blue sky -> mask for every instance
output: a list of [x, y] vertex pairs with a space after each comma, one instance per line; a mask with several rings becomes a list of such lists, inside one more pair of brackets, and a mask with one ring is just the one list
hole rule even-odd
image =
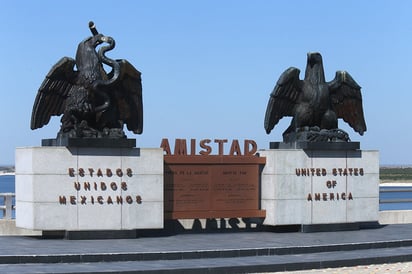
[[42, 139], [55, 138], [60, 126], [60, 117], [54, 117], [48, 125], [33, 132], [30, 128], [31, 111], [38, 88], [51, 67], [63, 56], [74, 57], [78, 42], [90, 35], [87, 22], [93, 19], [99, 32], [113, 37], [116, 41], [116, 48], [107, 54], [110, 58], [126, 59], [142, 72], [144, 111], [144, 131], [142, 135], [127, 134], [132, 138], [136, 138], [138, 147], [159, 147], [162, 139], [167, 138], [172, 142], [175, 138], [256, 140], [259, 149], [269, 148], [269, 141], [281, 141], [281, 135], [290, 123], [290, 118], [283, 118], [269, 136], [264, 132], [263, 121], [269, 95], [282, 72], [291, 66], [299, 68], [303, 79], [307, 52], [317, 51], [322, 54], [327, 82], [331, 81], [337, 70], [347, 70], [362, 88], [364, 113], [368, 129], [362, 137], [340, 120], [339, 126], [348, 132], [353, 141], [359, 141], [363, 150], [379, 150], [381, 164], [412, 164], [411, 136], [412, 98], [410, 81], [412, 73], [412, 1], [245, 1], [241, 0], [231, 1], [163, 1], [0, 1], [1, 61], [0, 72], [1, 82], [0, 119], [2, 127], [0, 137], [0, 164], [14, 164], [15, 147], [39, 146]]

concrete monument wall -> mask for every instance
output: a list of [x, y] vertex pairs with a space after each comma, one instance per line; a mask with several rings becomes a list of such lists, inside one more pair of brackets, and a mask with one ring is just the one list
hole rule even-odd
[[153, 228], [163, 228], [163, 149], [117, 148], [77, 148], [55, 147], [32, 147], [30, 148], [16, 148], [16, 227], [37, 230], [65, 230], [69, 231], [86, 230], [123, 230]]
[[323, 151], [319, 150], [285, 149], [259, 150], [260, 155], [266, 157], [266, 165], [262, 172], [262, 209], [266, 210], [265, 225], [278, 225], [301, 224], [306, 225], [366, 222], [379, 220], [379, 153], [375, 151], [366, 151], [352, 150], [348, 151], [336, 150]]

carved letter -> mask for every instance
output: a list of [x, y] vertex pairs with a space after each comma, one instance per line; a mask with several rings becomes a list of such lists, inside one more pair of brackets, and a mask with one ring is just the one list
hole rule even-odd
[[74, 168], [69, 168], [68, 171], [70, 177], [75, 177], [75, 173], [73, 172], [75, 172]]
[[177, 139], [175, 140], [174, 155], [187, 155], [187, 148], [186, 139]]
[[329, 179], [326, 183], [327, 188], [331, 188], [332, 187], [332, 183]]
[[103, 173], [101, 169], [99, 168], [97, 171], [97, 176], [99, 177], [103, 177]]
[[113, 191], [116, 191], [117, 189], [117, 184], [115, 182], [111, 182], [110, 186]]
[[[253, 140], [245, 140], [244, 143], [244, 155], [247, 156], [252, 156], [256, 153], [257, 149], [257, 145], [255, 141]], [[252, 146], [251, 149], [249, 149], [250, 145]]]
[[106, 176], [108, 177], [112, 177], [113, 173], [112, 175], [112, 172], [110, 168], [106, 168]]
[[236, 155], [240, 156], [241, 155], [241, 151], [240, 149], [238, 140], [234, 139], [231, 146], [229, 155], [234, 156], [236, 152]]
[[70, 203], [73, 205], [77, 204], [76, 203], [76, 197], [74, 196], [70, 196]]
[[360, 176], [363, 176], [364, 175], [364, 171], [363, 168], [359, 168], [359, 172]]
[[81, 187], [79, 182], [74, 182], [74, 186], [77, 191], [79, 191]]
[[196, 153], [196, 139], [191, 139], [191, 146], [190, 144], [191, 150], [191, 155], [195, 155]]
[[210, 154], [212, 150], [210, 146], [208, 145], [206, 145], [212, 141], [209, 139], [205, 139], [200, 141], [200, 147], [204, 149], [199, 152], [202, 155], [208, 155]]
[[160, 145], [160, 148], [163, 148], [163, 152], [164, 151], [166, 155], [171, 155], [171, 151], [170, 146], [168, 140], [169, 139], [163, 138]]
[[136, 199], [137, 204], [141, 204], [142, 203], [142, 199], [140, 195], [138, 195], [137, 194]]
[[62, 204], [66, 204], [66, 197], [64, 196], [59, 196], [59, 203]]
[[89, 172], [89, 174], [92, 178], [94, 170], [93, 168], [92, 168], [88, 168]]
[[311, 175], [314, 176], [315, 172], [315, 168], [311, 168], [310, 171], [311, 171]]
[[121, 189], [125, 191], [127, 190], [127, 186], [126, 182], [121, 182]]
[[128, 177], [132, 177], [133, 176], [133, 172], [131, 168], [127, 168], [126, 172]]
[[117, 169], [116, 170], [116, 174], [118, 177], [122, 177], [123, 175], [123, 171], [119, 168]]
[[128, 204], [132, 204], [133, 202], [133, 200], [131, 196], [129, 195], [127, 196], [126, 197], [126, 201]]
[[84, 190], [91, 190], [90, 185], [90, 183], [88, 182], [84, 182]]
[[224, 153], [224, 143], [226, 143], [229, 141], [226, 139], [215, 139], [214, 142], [217, 143], [218, 143], [218, 155], [223, 155]]
[[85, 172], [83, 168], [79, 168], [79, 176], [84, 177], [85, 176]]

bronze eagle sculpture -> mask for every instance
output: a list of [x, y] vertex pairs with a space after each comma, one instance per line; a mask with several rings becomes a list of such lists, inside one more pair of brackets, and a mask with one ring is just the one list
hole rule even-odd
[[346, 122], [357, 132], [361, 135], [366, 131], [366, 124], [364, 118], [362, 103], [361, 88], [346, 71], [337, 71], [334, 79], [330, 82], [326, 82], [324, 73], [322, 57], [320, 53], [308, 53], [307, 58], [307, 64], [304, 79], [300, 81], [299, 76], [300, 70], [294, 67], [291, 67], [282, 73], [274, 88], [270, 96], [265, 115], [264, 126], [268, 135], [280, 119], [286, 116], [293, 117], [290, 125], [283, 134], [284, 142], [303, 141], [350, 141], [347, 133], [342, 130], [338, 129], [338, 119], [341, 118]]
[[[31, 129], [41, 128], [50, 121], [51, 116], [61, 116], [61, 127], [57, 137], [84, 138], [122, 138], [126, 137], [122, 127], [126, 124], [128, 130], [136, 134], [141, 134], [143, 130], [143, 109], [142, 96], [141, 73], [137, 70], [126, 60], [114, 60], [107, 57], [106, 52], [113, 49], [116, 41], [111, 37], [98, 33], [93, 22], [89, 22], [89, 27], [93, 35], [79, 43], [75, 58], [64, 57], [55, 64], [46, 76], [39, 89], [33, 107], [31, 119]], [[109, 67], [110, 72], [106, 72], [104, 65]]]

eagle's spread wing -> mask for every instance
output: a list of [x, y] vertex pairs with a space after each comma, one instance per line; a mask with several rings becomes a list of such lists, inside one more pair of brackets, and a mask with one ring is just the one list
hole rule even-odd
[[366, 131], [366, 124], [364, 118], [362, 103], [361, 88], [347, 72], [343, 71], [337, 71], [336, 75], [334, 80], [328, 83], [329, 87], [332, 106], [338, 118], [342, 118], [346, 122], [357, 132], [361, 135]]
[[283, 72], [275, 86], [272, 92], [267, 106], [264, 124], [265, 129], [268, 135], [270, 132], [283, 116], [293, 116], [294, 112], [295, 104], [297, 103], [299, 96], [301, 92], [301, 81], [299, 77], [300, 70], [296, 68], [292, 67]]
[[75, 77], [76, 72], [73, 70], [75, 65], [75, 59], [64, 57], [54, 65], [46, 76], [38, 91], [33, 107], [31, 119], [31, 129], [35, 129], [40, 128], [48, 123], [52, 115], [59, 115], [63, 114], [65, 107], [65, 101], [72, 86], [72, 82]]
[[125, 122], [128, 130], [132, 131], [136, 134], [141, 134], [143, 130], [143, 109], [142, 94], [141, 73], [126, 60], [116, 60], [120, 66], [120, 74], [118, 80], [114, 83], [113, 89], [115, 93], [115, 103], [117, 106], [119, 113], [119, 119]]

